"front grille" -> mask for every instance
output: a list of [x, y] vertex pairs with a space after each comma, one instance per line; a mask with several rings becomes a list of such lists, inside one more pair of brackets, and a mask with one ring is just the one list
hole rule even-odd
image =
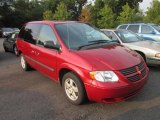
[[145, 67], [144, 62], [142, 62], [139, 64], [138, 65], [139, 70], [141, 70]]
[[143, 62], [141, 62], [141, 63], [135, 66], [121, 70], [120, 69], [121, 74], [122, 74], [130, 81], [135, 82], [139, 80], [144, 77], [145, 77], [146, 73], [145, 63]]
[[131, 67], [126, 69], [121, 70], [121, 73], [125, 76], [127, 76], [128, 75], [136, 72], [136, 68], [135, 67]]
[[140, 79], [138, 74], [135, 75], [130, 77], [128, 77], [128, 81], [129, 80], [133, 82], [138, 81]]
[[146, 69], [144, 69], [141, 73], [141, 74], [143, 78], [146, 74]]

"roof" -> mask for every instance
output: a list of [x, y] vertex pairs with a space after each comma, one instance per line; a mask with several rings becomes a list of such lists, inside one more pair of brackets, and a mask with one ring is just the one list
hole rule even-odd
[[131, 30], [121, 29], [100, 29], [103, 31], [109, 31], [113, 32], [118, 31], [129, 31]]
[[49, 24], [53, 23], [53, 24], [66, 23], [83, 23], [85, 22], [77, 21], [55, 21], [46, 20], [42, 21], [32, 21], [27, 23], [38, 23], [41, 24], [39, 23], [43, 24], [41, 23], [45, 24], [43, 23]]
[[127, 23], [125, 24], [121, 24], [118, 26], [125, 25], [139, 25], [144, 24], [147, 25], [145, 24], [150, 25], [156, 25], [153, 23]]

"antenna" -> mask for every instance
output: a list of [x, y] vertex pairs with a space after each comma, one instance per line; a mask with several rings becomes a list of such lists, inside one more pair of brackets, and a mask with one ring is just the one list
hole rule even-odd
[[67, 22], [67, 39], [69, 50], [70, 48], [70, 39], [68, 38], [70, 38], [69, 34], [68, 21]]

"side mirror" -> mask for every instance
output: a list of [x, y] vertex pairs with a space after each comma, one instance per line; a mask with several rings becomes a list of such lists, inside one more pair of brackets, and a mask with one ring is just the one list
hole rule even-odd
[[53, 41], [45, 41], [44, 43], [44, 47], [47, 48], [53, 49], [60, 50], [60, 46], [59, 45], [55, 45]]
[[112, 36], [110, 35], [107, 36], [112, 40]]
[[156, 32], [154, 31], [152, 31], [151, 34], [156, 34]]

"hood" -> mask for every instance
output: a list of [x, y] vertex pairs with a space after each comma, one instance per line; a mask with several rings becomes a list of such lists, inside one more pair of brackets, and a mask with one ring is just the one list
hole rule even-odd
[[129, 47], [138, 47], [145, 48], [146, 50], [146, 48], [157, 51], [160, 51], [160, 43], [151, 41], [140, 41], [138, 42], [126, 43], [122, 44], [125, 45]]
[[102, 48], [91, 49], [87, 50], [76, 51], [76, 54], [80, 56], [83, 59], [90, 62], [89, 63], [92, 65], [93, 70], [119, 70], [134, 66], [140, 63], [142, 59], [141, 58], [136, 52], [132, 51], [129, 49], [120, 45], [119, 45], [113, 44], [115, 45], [108, 45]]

